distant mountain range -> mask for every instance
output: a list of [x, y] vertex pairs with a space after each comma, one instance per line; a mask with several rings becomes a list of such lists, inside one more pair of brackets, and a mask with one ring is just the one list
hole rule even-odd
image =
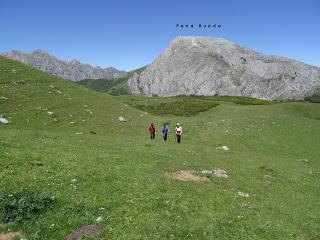
[[85, 79], [111, 79], [123, 76], [127, 72], [110, 67], [106, 68], [94, 67], [88, 64], [83, 64], [78, 61], [74, 59], [67, 61], [60, 60], [53, 56], [42, 50], [36, 50], [31, 53], [26, 53], [14, 50], [0, 54], [8, 58], [21, 62], [50, 74], [56, 76], [76, 82]]
[[37, 50], [29, 54], [13, 50], [2, 54], [8, 58], [19, 61], [53, 75], [74, 81], [86, 87], [99, 91], [115, 94], [128, 94], [152, 96], [199, 95], [240, 96], [271, 100], [280, 99], [287, 99], [319, 101], [320, 77], [320, 68], [291, 59], [263, 54], [236, 44], [221, 38], [182, 36], [173, 40], [160, 56], [147, 66], [130, 72], [121, 71], [111, 67], [103, 69], [86, 64], [81, 64], [78, 60], [62, 61], [41, 50]]
[[320, 89], [320, 68], [308, 65], [298, 61], [282, 57], [266, 55], [238, 45], [221, 38], [197, 37], [178, 37], [172, 41], [162, 54], [149, 65], [140, 74], [136, 74], [128, 80], [129, 89], [132, 94], [151, 96], [198, 95], [214, 95], [241, 96], [272, 100], [277, 99], [294, 99], [299, 100], [312, 95]]

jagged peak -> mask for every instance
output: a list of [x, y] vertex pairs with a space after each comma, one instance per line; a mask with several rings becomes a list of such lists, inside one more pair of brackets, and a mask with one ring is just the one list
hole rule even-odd
[[124, 71], [118, 70], [114, 68], [105, 68], [95, 67], [91, 65], [87, 64], [83, 64], [76, 59], [65, 60], [61, 60], [41, 49], [37, 49], [30, 53], [26, 53], [14, 50], [1, 54], [11, 59], [22, 62], [43, 71], [45, 71], [53, 75], [57, 76], [74, 81], [79, 81], [83, 79], [113, 78], [116, 74], [120, 75], [125, 73]]
[[42, 55], [51, 55], [49, 53], [41, 49], [37, 49], [33, 51], [30, 53], [33, 55], [41, 54]]
[[77, 59], [71, 58], [73, 59], [66, 60], [66, 63], [70, 64], [77, 65], [81, 64]]
[[11, 55], [16, 55], [20, 54], [18, 55], [24, 54], [24, 53], [18, 50], [13, 49], [2, 53], [0, 54], [6, 56]]

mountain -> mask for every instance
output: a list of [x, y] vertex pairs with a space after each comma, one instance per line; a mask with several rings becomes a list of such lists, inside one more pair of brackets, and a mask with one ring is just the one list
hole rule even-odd
[[203, 37], [193, 37], [178, 37], [172, 41], [162, 54], [140, 74], [136, 74], [128, 80], [129, 88], [132, 94], [150, 96], [154, 95], [161, 96], [186, 95], [218, 95], [241, 96], [251, 97], [270, 100], [277, 99], [302, 99], [313, 94], [320, 86], [320, 68], [308, 65], [297, 61], [282, 57], [266, 55], [235, 44], [224, 39]]
[[109, 79], [122, 76], [125, 72], [116, 69], [112, 67], [105, 68], [95, 67], [87, 64], [83, 64], [78, 61], [73, 59], [66, 61], [62, 61], [42, 50], [38, 50], [34, 51], [30, 54], [14, 50], [7, 52], [1, 54], [10, 59], [18, 61], [48, 73], [52, 75], [64, 78], [73, 81], [78, 81], [89, 78], [92, 79], [107, 78]]

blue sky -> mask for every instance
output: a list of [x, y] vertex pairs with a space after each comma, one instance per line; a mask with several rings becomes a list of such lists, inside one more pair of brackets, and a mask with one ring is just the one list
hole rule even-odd
[[[76, 58], [81, 62], [103, 67], [110, 66], [126, 70], [131, 70], [146, 65], [158, 56], [173, 38], [180, 35], [196, 35], [216, 37], [222, 37], [241, 45], [269, 54], [278, 55], [296, 59], [313, 65], [320, 66], [320, 0], [303, 0], [299, 1], [279, 0], [258, 1], [250, 0], [223, 0], [219, 1], [209, 0], [163, 0], [159, 1], [145, 0], [50, 0], [0, 0], [0, 52], [16, 49], [23, 51], [30, 52], [36, 49], [42, 49], [59, 58], [64, 59]], [[222, 24], [221, 29], [177, 28], [175, 24]]]

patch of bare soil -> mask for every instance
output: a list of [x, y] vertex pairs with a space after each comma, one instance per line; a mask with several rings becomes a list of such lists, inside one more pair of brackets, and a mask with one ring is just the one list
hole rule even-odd
[[100, 235], [101, 231], [99, 227], [97, 225], [91, 224], [93, 225], [85, 225], [77, 229], [74, 229], [69, 235], [67, 239], [68, 240], [75, 240], [79, 239], [79, 238], [84, 236], [85, 237], [94, 237]]
[[17, 237], [21, 237], [23, 236], [22, 232], [9, 232], [5, 233], [0, 233], [0, 240], [11, 240]]
[[189, 181], [200, 182], [209, 181], [209, 178], [207, 177], [194, 175], [192, 171], [186, 170], [182, 170], [180, 171], [167, 173], [167, 175], [169, 178], [181, 181]]

